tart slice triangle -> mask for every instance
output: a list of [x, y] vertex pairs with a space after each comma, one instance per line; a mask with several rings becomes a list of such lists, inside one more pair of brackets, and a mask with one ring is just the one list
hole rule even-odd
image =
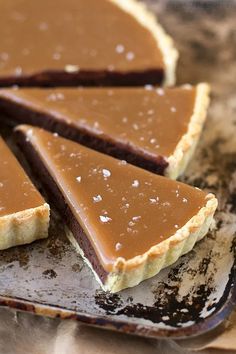
[[52, 2], [47, 0], [36, 1], [28, 0], [9, 0], [0, 2], [0, 11], [1, 15], [0, 30], [0, 85], [5, 86], [14, 84], [28, 86], [56, 86], [65, 85], [69, 86], [82, 84], [89, 85], [141, 85], [147, 83], [162, 83], [173, 85], [175, 80], [175, 68], [178, 55], [169, 36], [167, 36], [152, 14], [143, 5], [133, 0], [57, 0], [56, 5]]
[[0, 220], [0, 250], [19, 245], [26, 244], [41, 238], [44, 238], [48, 236], [49, 217], [49, 207], [34, 186], [15, 157], [1, 137], [0, 138]]
[[0, 89], [0, 109], [8, 119], [12, 118], [19, 123], [33, 124], [57, 132], [61, 135], [110, 155], [126, 160], [130, 163], [143, 167], [156, 173], [163, 174], [174, 179], [184, 172], [188, 162], [192, 156], [200, 136], [207, 113], [209, 86], [203, 83], [196, 86], [185, 86], [168, 89], [150, 87], [142, 88], [87, 88], [77, 89], [73, 88], [47, 89]]
[[47, 189], [53, 203], [58, 207], [70, 230], [70, 237], [102, 283], [103, 288], [114, 292], [136, 285], [142, 281], [157, 274], [161, 269], [173, 263], [183, 254], [191, 250], [195, 243], [205, 236], [211, 223], [217, 204], [216, 198], [212, 195], [190, 186], [154, 174], [129, 164], [123, 160], [118, 160], [41, 129], [26, 125], [16, 127], [16, 134], [17, 140], [38, 176]]

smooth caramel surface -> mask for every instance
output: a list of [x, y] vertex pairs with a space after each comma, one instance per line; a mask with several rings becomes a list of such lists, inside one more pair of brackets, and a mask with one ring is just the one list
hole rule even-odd
[[38, 207], [44, 203], [43, 199], [30, 180], [19, 163], [14, 156], [1, 137], [0, 138], [0, 217], [7, 216], [7, 215], [23, 211], [27, 209]]
[[206, 194], [198, 189], [183, 184], [148, 172], [128, 164], [124, 161], [118, 160], [84, 147], [76, 143], [57, 136], [41, 129], [28, 126], [21, 126], [17, 129], [23, 131], [26, 136], [26, 141], [31, 143], [61, 191], [66, 201], [90, 240], [104, 268], [109, 271], [117, 257], [128, 259], [142, 254], [155, 245], [173, 235], [206, 204]]
[[21, 105], [28, 107], [34, 111], [41, 112], [48, 114], [56, 120], [62, 120], [77, 127], [81, 130], [85, 130], [98, 137], [107, 141], [111, 141], [116, 144], [120, 144], [128, 149], [145, 156], [149, 155], [153, 158], [160, 156], [168, 157], [172, 154], [181, 138], [187, 131], [190, 120], [194, 110], [196, 95], [196, 88], [189, 86], [176, 88], [164, 89], [151, 87], [143, 88], [86, 88], [35, 89], [15, 89], [17, 90], [4, 89], [0, 90], [0, 96]]
[[0, 0], [0, 12], [1, 16], [0, 27], [0, 76], [18, 76], [45, 71], [60, 71], [75, 72], [80, 70], [87, 71], [115, 71], [119, 72], [136, 71], [142, 71], [156, 69], [164, 70], [163, 57], [152, 34], [139, 23], [134, 17], [123, 11], [109, 0], [42, 0], [38, 1], [30, 0]]

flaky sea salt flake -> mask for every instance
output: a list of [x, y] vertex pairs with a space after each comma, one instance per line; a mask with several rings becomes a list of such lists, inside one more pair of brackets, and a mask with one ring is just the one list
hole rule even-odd
[[73, 65], [69, 64], [64, 67], [66, 68], [64, 68], [67, 73], [72, 73], [80, 71], [79, 70], [79, 66], [77, 65]]
[[164, 90], [161, 88], [157, 88], [156, 91], [159, 96], [163, 96], [164, 94]]
[[125, 49], [124, 45], [120, 44], [119, 43], [116, 47], [116, 52], [119, 54], [123, 53]]
[[102, 171], [104, 178], [107, 178], [111, 176], [111, 172], [107, 169], [102, 169]]
[[135, 57], [135, 56], [133, 52], [129, 52], [126, 54], [126, 58], [128, 61], [132, 61]]
[[93, 197], [93, 201], [96, 203], [102, 201], [102, 199], [101, 195], [98, 195]]
[[139, 187], [139, 181], [138, 180], [134, 180], [132, 184], [132, 187], [136, 187], [135, 188]]
[[115, 249], [117, 251], [119, 251], [122, 247], [122, 245], [119, 241], [117, 244], [116, 242]]
[[106, 223], [112, 220], [110, 217], [104, 215], [100, 215], [99, 217], [101, 222], [104, 223]]

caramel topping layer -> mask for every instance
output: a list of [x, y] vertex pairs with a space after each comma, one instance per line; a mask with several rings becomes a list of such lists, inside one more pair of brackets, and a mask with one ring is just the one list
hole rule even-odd
[[0, 217], [7, 216], [7, 215], [23, 211], [27, 209], [34, 208], [44, 204], [44, 200], [36, 189], [33, 185], [28, 177], [10, 150], [4, 142], [0, 136], [0, 204]]
[[103, 266], [107, 271], [111, 270], [113, 264], [118, 257], [129, 259], [146, 252], [152, 247], [173, 235], [206, 204], [206, 193], [184, 184], [150, 173], [146, 171], [92, 150], [73, 142], [57, 136], [38, 128], [27, 126], [18, 127], [26, 136], [26, 140], [31, 143], [61, 191], [67, 203], [91, 242]]
[[29, 108], [35, 111], [44, 113], [75, 126], [81, 130], [85, 130], [102, 139], [117, 143], [142, 155], [149, 155], [153, 158], [161, 155], [167, 157], [172, 154], [181, 138], [187, 131], [190, 120], [194, 110], [196, 97], [196, 88], [191, 86], [186, 88], [182, 87], [169, 89], [153, 88], [115, 88], [111, 89], [101, 88], [70, 89], [66, 88], [62, 89], [32, 89], [0, 90], [0, 96]]
[[0, 76], [20, 76], [24, 74], [32, 74], [36, 72], [64, 70], [68, 72], [87, 71], [115, 71], [119, 72], [138, 71], [157, 69], [164, 69], [163, 57], [152, 34], [138, 22], [134, 17], [123, 11], [109, 0], [42, 0], [38, 1], [26, 0], [1, 0], [0, 5], [1, 20], [0, 25]]

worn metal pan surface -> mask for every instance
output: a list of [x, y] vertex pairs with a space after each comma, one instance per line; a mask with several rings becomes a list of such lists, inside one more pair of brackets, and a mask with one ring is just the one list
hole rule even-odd
[[[220, 201], [216, 219], [216, 228], [187, 255], [183, 257], [173, 266], [163, 271], [158, 275], [134, 288], [126, 290], [114, 295], [105, 293], [100, 289], [91, 272], [67, 240], [62, 221], [54, 214], [49, 240], [37, 242], [31, 245], [11, 249], [0, 253], [0, 305], [49, 316], [77, 319], [87, 323], [138, 335], [159, 337], [164, 336], [183, 337], [209, 330], [222, 322], [233, 309], [236, 299], [235, 273], [236, 187], [236, 136], [235, 57], [236, 39], [234, 28], [236, 5], [233, 1], [170, 1], [147, 1], [151, 8], [158, 13], [162, 23], [174, 36], [180, 51], [181, 57], [178, 75], [182, 82], [210, 81], [213, 87], [212, 102], [208, 121], [197, 152], [183, 180], [194, 185], [216, 193]], [[11, 144], [10, 131], [1, 126], [1, 132]]]

